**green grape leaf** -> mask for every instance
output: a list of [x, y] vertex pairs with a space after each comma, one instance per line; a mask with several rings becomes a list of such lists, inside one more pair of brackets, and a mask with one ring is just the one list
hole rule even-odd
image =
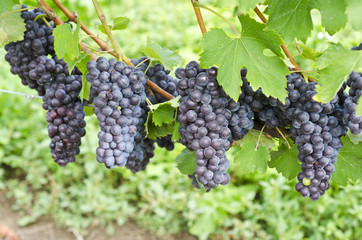
[[[89, 100], [90, 88], [90, 83], [86, 80], [86, 76], [88, 72], [87, 67], [86, 67], [88, 62], [91, 60], [91, 56], [90, 55], [86, 55], [79, 61], [78, 61], [76, 65], [78, 69], [82, 72], [82, 88], [80, 92], [79, 96], [82, 102], [83, 102], [83, 99]], [[87, 54], [87, 52], [83, 52], [82, 55], [85, 54]]]
[[252, 173], [256, 171], [260, 173], [265, 173], [267, 168], [267, 163], [270, 159], [270, 157], [269, 153], [266, 148], [267, 147], [261, 146], [260, 145], [258, 149], [255, 149], [256, 145], [252, 142], [247, 142], [249, 143], [246, 143], [241, 146], [241, 150], [236, 153], [235, 158], [235, 163], [239, 164], [241, 169], [247, 173]]
[[311, 1], [312, 5], [314, 2], [314, 8], [316, 8], [320, 11], [322, 19], [322, 23], [328, 33], [331, 35], [335, 34], [335, 33], [346, 25], [347, 21], [347, 16], [345, 13], [346, 9], [346, 5], [344, 0], [318, 0], [314, 1]]
[[83, 109], [85, 113], [85, 116], [89, 116], [93, 115], [94, 109], [93, 107], [88, 106], [84, 106]]
[[[85, 59], [89, 61], [90, 59], [90, 56], [87, 51], [83, 51], [78, 58], [70, 59], [67, 54], [64, 58], [64, 60], [68, 65], [69, 74], [71, 74], [71, 73], [75, 66], [77, 66]], [[79, 52], [80, 50], [80, 44], [79, 46]], [[84, 62], [83, 65], [84, 63], [86, 64], [88, 62]], [[88, 55], [89, 57], [87, 57]]]
[[[127, 17], [118, 17], [113, 20], [113, 25], [108, 25], [108, 26], [111, 31], [118, 30], [123, 30], [127, 28], [130, 22], [130, 19]], [[106, 34], [106, 32], [102, 24], [100, 24], [99, 23], [98, 28], [102, 33]]]
[[358, 134], [360, 135], [355, 135], [349, 132], [348, 131], [347, 136], [348, 136], [350, 141], [354, 144], [355, 144], [355, 145], [360, 143], [362, 140], [362, 133]]
[[151, 111], [149, 111], [146, 123], [145, 124], [147, 135], [148, 138], [156, 140], [158, 136], [159, 137], [162, 137], [171, 134], [173, 134], [175, 127], [175, 123], [177, 122], [173, 122], [168, 124], [165, 123], [160, 126], [155, 125], [154, 121], [153, 120], [153, 112]]
[[343, 148], [339, 152], [335, 166], [336, 171], [332, 176], [332, 181], [338, 184], [345, 186], [350, 182], [354, 182], [362, 178], [362, 150], [361, 152], [362, 146], [362, 142], [356, 145], [351, 142], [348, 137], [341, 137], [343, 144]]
[[156, 126], [161, 126], [164, 124], [168, 124], [173, 122], [174, 120], [174, 115], [175, 109], [170, 105], [172, 104], [168, 104], [164, 103], [166, 104], [160, 104], [160, 105], [157, 109], [153, 111], [153, 122], [154, 122]]
[[182, 59], [180, 55], [176, 52], [174, 52], [166, 48], [162, 47], [158, 44], [156, 42], [148, 41], [147, 46], [147, 47], [142, 49], [142, 50], [146, 55], [148, 57], [153, 60], [159, 61], [166, 69], [170, 69], [170, 70], [174, 67], [178, 65], [182, 62]]
[[180, 171], [183, 174], [190, 175], [194, 173], [196, 166], [196, 156], [194, 151], [189, 151], [189, 150], [185, 148], [175, 159], [174, 161], [176, 162], [177, 166], [176, 166]]
[[311, 5], [309, 1], [305, 0], [291, 0], [289, 1], [271, 1], [268, 12], [269, 14], [268, 29], [272, 30], [279, 34], [286, 42], [291, 42], [296, 38], [304, 42], [306, 41], [311, 32], [313, 25], [310, 13], [311, 9]]
[[362, 71], [362, 51], [353, 51], [344, 49], [340, 44], [331, 44], [328, 48], [316, 61], [315, 65], [318, 69], [319, 77], [317, 89], [316, 89], [318, 94], [314, 97], [314, 99], [323, 103], [328, 102], [333, 99], [343, 84], [347, 76], [353, 71]]
[[[322, 55], [322, 53], [311, 48], [305, 47], [307, 46], [303, 43], [297, 43], [296, 45], [302, 49], [300, 52], [301, 52], [302, 56], [303, 56], [308, 59], [315, 61], [318, 57]], [[298, 49], [299, 51], [299, 48]]]
[[[240, 37], [232, 38], [226, 35], [224, 31], [220, 29], [213, 29], [205, 34], [202, 41], [203, 49], [200, 60], [201, 66], [205, 68], [211, 67], [214, 65], [219, 65], [218, 76], [218, 81], [223, 87], [226, 93], [233, 99], [237, 101], [241, 92], [240, 86], [242, 85], [240, 73], [240, 69], [244, 67], [248, 68], [248, 79], [254, 89], [262, 88], [265, 95], [274, 97], [280, 99], [283, 103], [287, 95], [285, 75], [289, 73], [288, 68], [279, 57], [283, 57], [280, 48], [282, 41], [276, 34], [271, 31], [264, 31], [266, 25], [259, 23], [252, 19], [247, 15], [240, 15], [239, 19], [242, 26], [242, 30]], [[267, 56], [263, 53], [266, 48], [278, 56]]]
[[0, 3], [0, 16], [5, 13], [11, 11], [14, 4], [12, 0], [1, 0]]
[[54, 38], [54, 47], [56, 54], [58, 58], [64, 58], [66, 62], [68, 63], [66, 60], [74, 60], [80, 57], [79, 35], [80, 26], [80, 22], [79, 20], [76, 28], [73, 33], [70, 24], [65, 24], [57, 26], [53, 31]]
[[123, 30], [127, 28], [130, 22], [130, 19], [127, 17], [118, 17], [113, 20], [113, 25], [111, 29], [114, 30]]
[[313, 28], [313, 24], [310, 11], [314, 8], [318, 9], [322, 16], [322, 23], [325, 27], [328, 33], [332, 35], [347, 24], [347, 17], [345, 13], [346, 9], [346, 6], [343, 0], [318, 0], [314, 1], [304, 0], [292, 0], [290, 1], [272, 1], [269, 6], [269, 15], [268, 28], [279, 34], [288, 43], [292, 41], [296, 38], [304, 42], [305, 42], [310, 35]]
[[21, 5], [20, 4], [20, 0], [12, 0], [13, 4]]
[[244, 13], [251, 9], [255, 8], [255, 6], [259, 4], [264, 2], [264, 0], [230, 0], [226, 1], [222, 0], [217, 0], [217, 1], [214, 5], [218, 7], [229, 8], [233, 8], [237, 6], [238, 13]]
[[179, 122], [175, 122], [173, 131], [171, 140], [174, 142], [177, 142], [181, 137], [180, 133], [179, 132], [180, 123]]
[[259, 145], [262, 146], [267, 147], [265, 148], [270, 149], [274, 147], [275, 145], [275, 143], [273, 139], [266, 137], [265, 133], [264, 135], [263, 133], [259, 139], [260, 133], [260, 131], [253, 129], [251, 129], [242, 139], [238, 141], [238, 143], [240, 146], [245, 143], [250, 142], [257, 143], [259, 140]]
[[14, 42], [18, 41], [23, 40], [23, 35], [26, 30], [24, 21], [21, 17], [21, 12], [14, 12], [1, 16], [0, 19], [0, 44], [10, 41], [10, 42]]
[[361, 101], [362, 98], [360, 97], [357, 103], [356, 112], [356, 116], [358, 116], [362, 115], [362, 99]]
[[298, 159], [298, 154], [299, 152], [297, 148], [297, 145], [293, 143], [289, 138], [287, 142], [291, 145], [290, 149], [287, 144], [285, 142], [281, 142], [279, 146], [278, 151], [275, 151], [271, 152], [271, 160], [269, 163], [269, 167], [274, 168], [286, 178], [290, 180], [296, 177], [299, 171], [300, 172], [301, 171]]
[[351, 23], [352, 27], [356, 30], [361, 30], [362, 28], [361, 14], [362, 10], [362, 5], [360, 0], [345, 0], [345, 1], [347, 4], [347, 8], [346, 12], [348, 15], [349, 20]]
[[179, 104], [178, 103], [178, 99], [180, 98], [176, 98], [166, 102], [152, 105], [149, 106], [150, 110], [153, 112], [152, 117], [153, 123], [157, 126], [161, 126], [164, 124], [169, 124], [173, 122], [174, 122], [175, 111]]

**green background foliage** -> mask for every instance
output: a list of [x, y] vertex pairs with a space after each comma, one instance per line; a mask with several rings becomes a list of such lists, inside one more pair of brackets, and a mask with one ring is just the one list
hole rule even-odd
[[[190, 179], [176, 168], [175, 158], [184, 148], [177, 144], [176, 149], [171, 152], [157, 148], [155, 154], [145, 172], [134, 174], [123, 168], [109, 170], [95, 160], [98, 127], [95, 116], [86, 117], [87, 124], [85, 137], [77, 161], [63, 168], [54, 163], [50, 155], [45, 116], [40, 99], [29, 100], [24, 97], [0, 93], [0, 189], [7, 189], [8, 197], [14, 199], [13, 209], [17, 210], [22, 217], [19, 225], [28, 225], [44, 215], [51, 215], [60, 225], [76, 231], [85, 232], [92, 225], [102, 225], [111, 234], [117, 225], [121, 225], [131, 218], [140, 225], [162, 234], [186, 231], [203, 239], [213, 236], [238, 239], [360, 239], [362, 235], [361, 224], [362, 186], [360, 182], [343, 187], [332, 183], [331, 189], [319, 200], [315, 202], [301, 197], [294, 189], [296, 179], [288, 180], [274, 169], [268, 168], [264, 174], [257, 173], [248, 173], [249, 169], [239, 166], [244, 162], [233, 158], [241, 148], [230, 149], [228, 156], [232, 163], [229, 172], [233, 179], [230, 184], [204, 194], [193, 188]], [[163, 0], [145, 1], [110, 0], [99, 2], [110, 22], [121, 16], [131, 19], [128, 28], [114, 33], [123, 51], [130, 57], [139, 58], [148, 41], [153, 41], [172, 50], [177, 50], [186, 62], [196, 59], [201, 52], [201, 36], [190, 1]], [[68, 0], [63, 3], [72, 11], [76, 10], [82, 21], [94, 32], [98, 29], [96, 11], [90, 11], [92, 5], [91, 1]], [[35, 92], [22, 85], [17, 77], [10, 74], [9, 66], [3, 58], [5, 51], [0, 49], [0, 88], [34, 94]], [[329, 37], [320, 24], [320, 14], [312, 10], [313, 29], [306, 45], [320, 51], [325, 50]], [[351, 26], [347, 24], [347, 28], [337, 33], [330, 41], [342, 40], [342, 44], [348, 49], [360, 43], [362, 32], [351, 31]], [[225, 23], [204, 10], [204, 18], [208, 29], [215, 26], [224, 29], [228, 35], [232, 33]], [[281, 145], [279, 155], [271, 156], [272, 163], [290, 160], [284, 157], [284, 154], [294, 156], [294, 152], [286, 152], [286, 145]], [[264, 147], [275, 148], [273, 141], [262, 139]], [[310, 61], [300, 57], [295, 58], [302, 65], [311, 65]], [[232, 17], [232, 12], [228, 7], [220, 10], [227, 17]], [[86, 36], [80, 35], [87, 43], [97, 48]], [[299, 54], [295, 48], [291, 48], [293, 56]], [[232, 21], [236, 27], [239, 22], [235, 17]], [[246, 138], [256, 139], [253, 133]]]

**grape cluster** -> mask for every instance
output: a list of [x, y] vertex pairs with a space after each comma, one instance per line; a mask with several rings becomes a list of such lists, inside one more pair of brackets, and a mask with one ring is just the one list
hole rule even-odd
[[334, 115], [339, 108], [339, 100], [336, 96], [331, 102], [324, 104], [315, 101], [312, 97], [316, 95], [316, 83], [306, 83], [302, 76], [296, 73], [292, 73], [287, 76], [288, 82], [287, 88], [289, 93], [288, 98], [290, 103], [288, 108], [284, 111], [284, 115], [292, 122], [292, 127], [290, 130], [290, 134], [295, 137], [295, 141], [298, 147], [299, 152], [298, 159], [301, 163], [302, 172], [298, 174], [298, 182], [295, 189], [305, 197], [309, 197], [313, 200], [317, 200], [330, 186], [331, 175], [335, 170], [334, 165], [337, 159], [338, 152], [342, 147], [342, 143], [339, 137], [345, 134], [345, 129], [340, 120]]
[[85, 115], [83, 110], [83, 106], [78, 96], [82, 87], [82, 75], [72, 75], [68, 76], [63, 73], [57, 75], [54, 81], [46, 87], [46, 93], [43, 99], [43, 108], [47, 110], [46, 119], [48, 123], [48, 133], [51, 140], [50, 146], [52, 157], [60, 166], [64, 166], [71, 162], [75, 162], [75, 157], [79, 152], [79, 148], [81, 144], [81, 139], [85, 134], [85, 126], [86, 124], [84, 119]]
[[157, 138], [156, 143], [157, 141], [158, 146], [162, 148], [166, 148], [166, 150], [171, 151], [174, 149], [174, 144], [172, 140], [172, 135], [166, 135], [165, 137]]
[[[48, 26], [41, 17], [35, 21], [34, 20], [39, 15], [46, 14], [40, 9], [36, 9], [32, 11], [23, 10], [20, 16], [24, 19], [26, 30], [24, 33], [24, 40], [10, 43], [5, 46], [7, 53], [5, 56], [6, 61], [8, 61], [11, 66], [11, 73], [18, 75], [21, 79], [23, 84], [28, 86], [32, 89], [36, 90], [41, 97], [45, 94], [45, 89], [42, 81], [46, 79], [41, 79], [39, 83], [34, 78], [34, 70], [31, 74], [30, 72], [34, 67], [34, 62], [38, 57], [51, 55], [54, 56], [54, 37], [52, 34], [53, 28]], [[38, 69], [40, 75], [41, 73], [42, 69]], [[24, 4], [22, 8], [27, 8]]]
[[357, 135], [361, 133], [362, 131], [362, 115], [358, 116], [356, 114], [356, 110], [357, 102], [361, 96], [362, 94], [362, 74], [359, 72], [352, 72], [346, 82], [350, 89], [349, 88], [349, 93], [347, 98], [345, 99], [344, 104], [344, 109], [343, 118], [344, 122], [348, 127], [350, 130], [352, 134]]
[[243, 134], [252, 127], [252, 115], [249, 106], [234, 102], [229, 98], [218, 84], [216, 79], [217, 75], [217, 69], [213, 68], [205, 70], [201, 68], [197, 62], [193, 61], [186, 65], [186, 68], [178, 68], [175, 73], [179, 79], [178, 86], [178, 91], [181, 97], [179, 109], [180, 113], [178, 119], [181, 125], [179, 131], [181, 135], [180, 142], [186, 146], [189, 150], [195, 151], [197, 165], [195, 169], [195, 174], [199, 182], [207, 189], [215, 188], [220, 184], [226, 184], [230, 181], [230, 177], [227, 173], [230, 164], [224, 153], [230, 148], [230, 144], [233, 140], [233, 133], [236, 138], [241, 138]]
[[106, 167], [111, 168], [115, 166], [125, 166], [134, 172], [144, 169], [149, 159], [153, 153], [153, 145], [152, 141], [146, 141], [144, 128], [145, 118], [145, 111], [143, 107], [146, 103], [145, 86], [147, 78], [142, 71], [131, 66], [126, 66], [125, 62], [119, 62], [113, 59], [109, 60], [100, 56], [96, 61], [90, 61], [87, 65], [88, 73], [86, 77], [91, 84], [91, 94], [93, 95], [95, 108], [94, 112], [97, 116], [101, 130], [98, 135], [99, 141], [99, 146], [96, 151], [98, 161], [105, 164]]

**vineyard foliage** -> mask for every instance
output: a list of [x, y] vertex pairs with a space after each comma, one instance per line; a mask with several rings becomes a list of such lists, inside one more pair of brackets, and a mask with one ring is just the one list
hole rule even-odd
[[[247, 68], [247, 82], [254, 91], [261, 88], [265, 98], [279, 100], [278, 107], [287, 105], [289, 91], [286, 77], [291, 71], [300, 72], [303, 80], [317, 81], [316, 93], [312, 100], [328, 105], [336, 96], [352, 71], [362, 72], [362, 51], [350, 50], [353, 46], [357, 46], [360, 42], [346, 43], [338, 35], [346, 29], [353, 32], [361, 31], [360, 20], [356, 15], [359, 5], [356, 0], [334, 1], [272, 1], [250, 1], [196, 1], [193, 7], [199, 7], [203, 12], [210, 8], [201, 4], [217, 9], [230, 18], [225, 22], [220, 18], [220, 24], [211, 25], [204, 19], [209, 29], [192, 47], [199, 55], [200, 67], [209, 70], [217, 66], [217, 81], [222, 87], [221, 94], [230, 102], [240, 100], [247, 83], [240, 76], [240, 69]], [[307, 178], [297, 174], [305, 167], [298, 160], [301, 140], [291, 133], [294, 128], [286, 125], [276, 128], [256, 125], [240, 141], [234, 141], [226, 154], [236, 174], [231, 176], [231, 181], [239, 174], [268, 174], [268, 168], [272, 168], [289, 180], [294, 180], [298, 176], [298, 180], [304, 184]], [[88, 121], [94, 121], [94, 107], [88, 103], [92, 100], [92, 88], [95, 84], [86, 77], [91, 69], [89, 63], [94, 56], [106, 56], [80, 29], [80, 23], [89, 23], [91, 16], [96, 17], [93, 12], [89, 16], [80, 14], [77, 23], [73, 23], [53, 26], [54, 45], [55, 55], [66, 62], [70, 75], [79, 70], [82, 75], [82, 87], [79, 92], [79, 99], [84, 105], [85, 116], [89, 116]], [[183, 141], [184, 135], [180, 129], [185, 126], [178, 119], [182, 114], [182, 97], [176, 97], [169, 101], [148, 102], [147, 119], [141, 127], [145, 129], [147, 137], [152, 143], [158, 139], [169, 136], [174, 143]], [[345, 186], [349, 183], [357, 183], [362, 174], [362, 146], [361, 135], [346, 134], [341, 129], [341, 134], [336, 133], [333, 137], [339, 136], [344, 146], [339, 152], [331, 180], [333, 184]], [[159, 63], [163, 66], [167, 75], [177, 67], [183, 67], [185, 61], [180, 57], [187, 55], [177, 49], [177, 42], [165, 43], [165, 38], [157, 34], [156, 39], [151, 38], [135, 43], [147, 58], [147, 69], [155, 63]], [[21, 16], [20, 1], [6, 0], [0, 4], [0, 43], [4, 45], [10, 42], [22, 41], [26, 27]], [[190, 229], [192, 233], [204, 238], [215, 231], [216, 227], [227, 217], [220, 212], [238, 214], [229, 208], [214, 214], [206, 210]], [[121, 43], [128, 40], [122, 37], [122, 33], [137, 27], [130, 16], [118, 16], [108, 20], [108, 27], [120, 43], [123, 53], [135, 60], [141, 56], [138, 50], [124, 49]], [[182, 174], [193, 175], [199, 159], [195, 153], [177, 145], [180, 154], [173, 159]], [[315, 19], [321, 23], [320, 27], [331, 40], [316, 50], [311, 42], [315, 33]], [[254, 192], [242, 201], [247, 201], [256, 197], [256, 184], [238, 187], [238, 193]], [[93, 28], [101, 40], [110, 37], [109, 33], [99, 21]], [[267, 18], [268, 23], [263, 23], [253, 11], [257, 4]], [[362, 115], [362, 99], [354, 103], [355, 99], [351, 100], [355, 105], [355, 116]], [[206, 197], [203, 202], [204, 207], [212, 208], [215, 201], [219, 196], [215, 192], [213, 201]], [[63, 20], [67, 20], [54, 4], [50, 5]], [[289, 48], [291, 57], [280, 47], [283, 43]], [[49, 24], [54, 24], [48, 16], [39, 16]], [[261, 109], [254, 111], [255, 119], [261, 116]], [[346, 91], [357, 87], [348, 83]], [[205, 179], [200, 178], [193, 182], [197, 185]], [[33, 221], [37, 216], [24, 220], [25, 223]], [[31, 7], [35, 6], [33, 2], [23, 1]], [[210, 223], [210, 228], [204, 228], [205, 221]], [[112, 40], [107, 44], [116, 49]], [[176, 69], [175, 75], [181, 80], [186, 76], [179, 77]], [[89, 145], [86, 151], [95, 152]], [[209, 191], [209, 182], [204, 184]], [[88, 51], [84, 51], [83, 47], [87, 45]], [[179, 36], [188, 38], [186, 33]], [[300, 66], [296, 66], [292, 56]], [[96, 168], [87, 162], [91, 169]], [[274, 181], [285, 181], [278, 178]], [[231, 31], [229, 24], [234, 26]], [[155, 151], [156, 155], [163, 152]], [[228, 192], [232, 199], [233, 193]], [[124, 215], [129, 215], [134, 209]], [[154, 174], [151, 170], [146, 173]], [[80, 42], [86, 44], [81, 47]], [[197, 23], [194, 18], [195, 28]]]

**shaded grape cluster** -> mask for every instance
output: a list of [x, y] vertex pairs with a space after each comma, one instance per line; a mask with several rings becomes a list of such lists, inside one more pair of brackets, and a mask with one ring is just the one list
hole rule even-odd
[[145, 86], [147, 78], [142, 71], [131, 66], [126, 66], [125, 62], [119, 62], [113, 59], [109, 60], [100, 56], [96, 61], [90, 61], [87, 65], [88, 73], [86, 77], [91, 84], [91, 93], [94, 99], [95, 113], [98, 119], [101, 130], [98, 135], [99, 141], [99, 145], [96, 151], [98, 161], [105, 164], [106, 167], [111, 168], [118, 166], [125, 166], [133, 172], [139, 171], [144, 169], [149, 159], [153, 154], [153, 141], [146, 141], [144, 126], [146, 114], [144, 108], [146, 101]]
[[[207, 189], [215, 188], [220, 184], [226, 184], [230, 182], [230, 177], [227, 172], [230, 165], [225, 153], [230, 148], [230, 144], [233, 139], [232, 132], [228, 126], [239, 126], [239, 116], [244, 117], [244, 110], [240, 109], [240, 103], [235, 102], [229, 98], [218, 84], [216, 79], [217, 75], [217, 68], [206, 69], [202, 69], [197, 62], [193, 61], [186, 65], [186, 68], [178, 68], [175, 73], [179, 79], [178, 86], [178, 91], [181, 96], [179, 110], [180, 112], [178, 120], [181, 125], [179, 129], [181, 137], [180, 142], [186, 146], [190, 151], [195, 151], [196, 161], [195, 175], [198, 182], [202, 184]], [[244, 129], [235, 128], [235, 133], [238, 133]]]
[[70, 162], [75, 162], [75, 156], [80, 152], [79, 148], [81, 144], [81, 139], [85, 134], [85, 127], [86, 123], [84, 119], [85, 115], [81, 101], [78, 96], [82, 87], [82, 75], [72, 75], [68, 76], [63, 73], [57, 75], [52, 83], [46, 86], [46, 93], [43, 99], [43, 108], [47, 110], [46, 119], [48, 123], [48, 133], [51, 140], [50, 146], [52, 158], [61, 166], [65, 166]]
[[[21, 16], [24, 20], [26, 29], [24, 33], [24, 39], [21, 41], [11, 42], [5, 46], [6, 53], [5, 58], [10, 64], [12, 73], [17, 75], [21, 78], [22, 84], [29, 86], [31, 89], [35, 89], [41, 97], [45, 94], [45, 89], [43, 83], [45, 79], [41, 79], [40, 81], [34, 80], [34, 70], [31, 74], [30, 72], [34, 67], [34, 61], [36, 61], [38, 57], [52, 55], [50, 56], [55, 56], [54, 47], [54, 36], [52, 35], [53, 29], [46, 24], [42, 18], [40, 18], [34, 21], [36, 17], [45, 13], [40, 9], [36, 9], [32, 11], [25, 10], [21, 12]], [[39, 68], [36, 72], [44, 71]], [[22, 7], [27, 8], [24, 4]]]
[[352, 134], [357, 135], [361, 133], [362, 131], [362, 115], [357, 116], [356, 114], [356, 110], [357, 102], [360, 98], [362, 94], [362, 74], [359, 72], [352, 72], [346, 82], [349, 88], [349, 93], [347, 98], [345, 99], [344, 104], [344, 109], [343, 116], [344, 124], [346, 124], [350, 130]]

